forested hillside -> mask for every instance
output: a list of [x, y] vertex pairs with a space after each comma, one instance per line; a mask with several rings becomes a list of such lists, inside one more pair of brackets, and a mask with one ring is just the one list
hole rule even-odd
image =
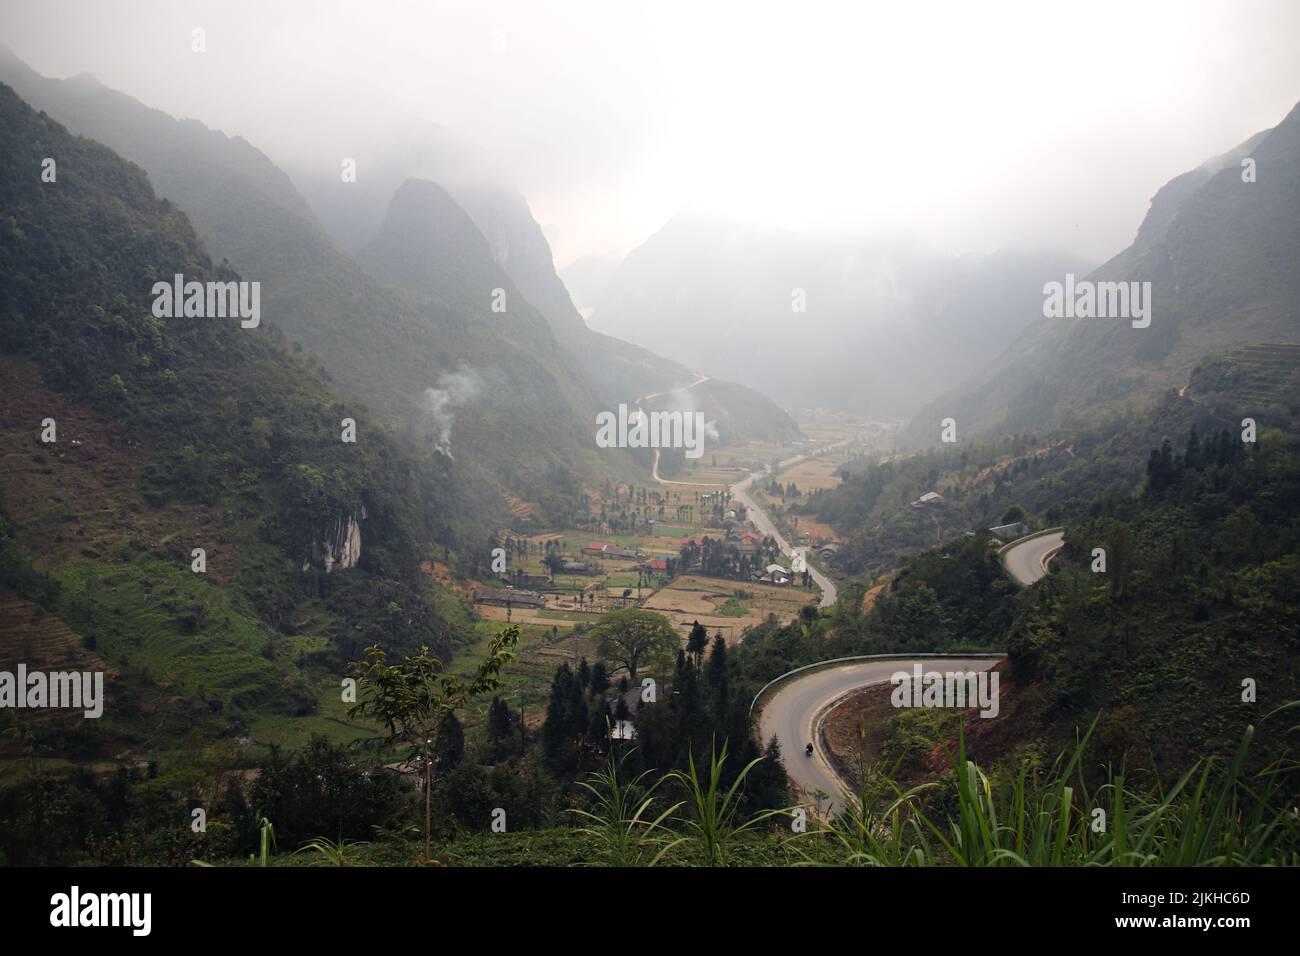
[[[1239, 434], [1242, 420], [1250, 417], [1263, 430], [1294, 430], [1300, 417], [1300, 359], [1294, 346], [1260, 344], [1209, 357], [1189, 374], [1190, 385], [1180, 391], [1169, 390], [1149, 408], [1109, 414], [1072, 427], [971, 440], [882, 461], [867, 459], [843, 465], [841, 486], [809, 495], [790, 509], [793, 515], [810, 515], [837, 528], [848, 539], [834, 560], [837, 569], [854, 576], [874, 577], [904, 557], [959, 534], [1022, 519], [1046, 528], [1087, 507], [1099, 494], [1131, 491], [1139, 481], [1148, 450], [1197, 428], [1205, 436], [1226, 428]], [[941, 499], [919, 503], [922, 495], [937, 492]]]
[[[1151, 282], [1150, 327], [1135, 327], [1125, 318], [1044, 318], [1040, 309], [1026, 332], [989, 366], [972, 371], [963, 382], [918, 413], [903, 436], [904, 448], [922, 448], [939, 443], [939, 421], [952, 416], [968, 438], [1047, 430], [1062, 423], [1077, 428], [1111, 412], [1152, 404], [1167, 388], [1183, 388], [1193, 367], [1209, 354], [1253, 342], [1295, 342], [1300, 332], [1300, 157], [1300, 110], [1297, 106], [1274, 128], [1257, 135], [1231, 152], [1173, 180], [1157, 194], [1133, 244], [1086, 277], [1094, 281]], [[1063, 282], [1061, 274], [1043, 280]]]
[[[0, 80], [13, 84], [21, 96], [78, 132], [101, 141], [146, 169], [160, 194], [174, 201], [191, 219], [215, 258], [264, 283], [264, 316], [322, 364], [342, 392], [364, 400], [374, 413], [423, 446], [428, 469], [462, 507], [448, 516], [460, 541], [478, 546], [488, 529], [511, 523], [503, 494], [543, 505], [537, 517], [563, 524], [580, 506], [581, 484], [615, 473], [640, 471], [633, 459], [618, 449], [596, 456], [592, 440], [595, 412], [646, 394], [690, 384], [689, 372], [619, 343], [597, 349], [594, 335], [582, 347], [561, 345], [564, 330], [585, 329], [575, 312], [566, 327], [559, 309], [541, 316], [513, 277], [503, 285], [503, 268], [491, 258], [494, 245], [480, 236], [469, 237], [446, 263], [425, 262], [421, 295], [412, 297], [380, 255], [371, 254], [365, 267], [327, 235], [288, 177], [257, 148], [191, 120], [177, 120], [85, 76], [61, 81], [40, 76], [7, 51], [0, 51]], [[732, 439], [751, 434], [794, 436], [798, 427], [765, 398], [751, 394], [762, 414], [750, 414], [745, 403], [719, 410]], [[496, 288], [508, 288], [505, 313], [493, 311]], [[454, 446], [449, 457], [441, 434], [450, 421]], [[486, 197], [499, 208], [502, 199], [492, 191]], [[464, 221], [463, 209], [446, 213]], [[504, 224], [517, 231], [516, 215]]]
[[[1, 655], [54, 665], [90, 654], [118, 673], [102, 723], [82, 721], [73, 736], [58, 718], [38, 722], [27, 746], [56, 753], [128, 755], [148, 737], [152, 753], [163, 752], [194, 731], [231, 740], [253, 727], [264, 741], [285, 735], [275, 715], [306, 717], [300, 732], [340, 712], [337, 673], [365, 644], [378, 640], [409, 650], [423, 643], [448, 651], [454, 639], [455, 602], [440, 596], [418, 565], [450, 544], [442, 490], [371, 416], [333, 392], [330, 383], [269, 326], [242, 328], [239, 318], [158, 318], [151, 291], [157, 279], [240, 280], [228, 267], [214, 265], [182, 212], [155, 194], [142, 171], [91, 140], [76, 138], [4, 87], [0, 89], [0, 353], [6, 396], [2, 441], [3, 583], [11, 600]], [[23, 652], [43, 632], [56, 638], [33, 656]], [[345, 418], [355, 421], [356, 442], [344, 442]], [[54, 160], [55, 180], [42, 181], [45, 159]]]
[[[0, 58], [0, 78], [16, 84], [19, 93], [79, 133], [96, 138], [145, 168], [158, 191], [187, 214], [215, 257], [263, 284], [263, 316], [323, 366], [342, 393], [360, 399], [405, 437], [419, 442], [430, 477], [459, 508], [442, 510], [457, 540], [467, 546], [508, 521], [503, 491], [548, 488], [549, 476], [559, 483], [555, 496], [571, 509], [577, 502], [568, 471], [590, 446], [587, 412], [595, 415], [545, 327], [525, 343], [502, 338], [490, 325], [493, 287], [472, 286], [468, 275], [453, 270], [436, 276], [440, 292], [437, 298], [414, 303], [371, 275], [331, 241], [285, 174], [247, 142], [210, 130], [194, 120], [180, 121], [85, 77], [64, 81], [41, 78], [6, 51]], [[533, 429], [553, 440], [525, 443], [531, 454], [513, 455], [499, 437], [500, 422], [509, 419], [523, 436]], [[438, 449], [448, 412], [458, 419], [459, 456]], [[492, 382], [468, 391], [455, 376], [467, 369]]]

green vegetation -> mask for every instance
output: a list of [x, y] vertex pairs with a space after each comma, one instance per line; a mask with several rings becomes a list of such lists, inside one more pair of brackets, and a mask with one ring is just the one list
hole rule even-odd
[[[1128, 750], [1130, 764], [1180, 770], [1207, 750], [1224, 752], [1259, 715], [1300, 696], [1289, 666], [1300, 636], [1294, 590], [1299, 574], [1297, 504], [1300, 499], [1300, 442], [1292, 435], [1271, 435], [1251, 447], [1224, 429], [1203, 441], [1192, 431], [1177, 455], [1167, 443], [1153, 451], [1141, 493], [1100, 497], [1083, 517], [1066, 522], [1066, 550], [1056, 570], [1026, 603], [1009, 629], [1011, 661], [1015, 678], [1043, 684], [1042, 718], [1058, 722], [1081, 721], [1088, 712], [1105, 711], [1100, 730], [1114, 759]], [[1273, 757], [1280, 752], [1283, 742], [1270, 732], [1256, 744]], [[1257, 684], [1258, 703], [1244, 699], [1243, 680]], [[1105, 551], [1105, 572], [1095, 571], [1097, 547]]]
[[1226, 762], [1211, 757], [1197, 762], [1172, 783], [1135, 786], [1129, 777], [1108, 767], [1100, 784], [1091, 785], [1083, 766], [1090, 730], [1071, 751], [1063, 752], [1046, 768], [1026, 759], [1015, 773], [993, 778], [968, 757], [960, 737], [949, 774], [942, 782], [903, 789], [890, 778], [888, 764], [863, 767], [855, 800], [815, 833], [831, 839], [844, 863], [877, 866], [1206, 866], [1293, 865], [1300, 861], [1300, 824], [1286, 806], [1282, 777], [1295, 771], [1294, 765], [1273, 765], [1249, 776], [1242, 771], [1254, 728], [1247, 728], [1236, 750]]
[[[979, 413], [988, 440], [894, 460], [849, 462], [839, 487], [821, 493], [771, 481], [792, 515], [811, 515], [849, 533], [835, 569], [852, 577], [834, 608], [804, 607], [790, 623], [770, 617], [731, 645], [696, 621], [685, 643], [665, 616], [631, 607], [602, 615], [544, 610], [545, 625], [484, 622], [439, 580], [462, 583], [483, 565], [502, 528], [557, 526], [670, 557], [668, 569], [744, 580], [778, 557], [775, 542], [727, 540], [729, 498], [620, 485], [611, 473], [646, 460], [598, 461], [583, 436], [612, 383], [573, 364], [542, 313], [524, 300], [471, 217], [433, 183], [408, 181], [375, 243], [355, 261], [326, 241], [292, 187], [261, 155], [221, 136], [154, 116], [142, 158], [224, 258], [216, 264], [177, 204], [157, 197], [143, 171], [0, 90], [0, 371], [16, 383], [2, 490], [11, 512], [0, 516], [0, 584], [8, 625], [2, 659], [92, 663], [110, 676], [110, 705], [102, 722], [1, 714], [0, 863], [21, 865], [530, 863], [640, 865], [1229, 865], [1299, 863], [1293, 733], [1278, 714], [1296, 699], [1300, 383], [1293, 346], [1239, 347], [1200, 364], [1186, 388], [1111, 417], [1147, 364], [1167, 372], [1211, 340], [1218, 309], [1261, 308], [1246, 332], [1276, 331], [1277, 282], [1254, 299], [1241, 294], [1257, 267], [1209, 246], [1195, 216], [1224, 210], [1218, 185], [1169, 214], [1183, 240], [1151, 221], [1124, 270], [1175, 251], [1181, 268], [1244, 276], [1218, 292], [1199, 274], [1173, 304], [1196, 321], [1158, 327], [1131, 358], [1089, 381], [1011, 378]], [[793, 806], [779, 740], [755, 740], [754, 694], [790, 668], [845, 655], [1005, 649], [1010, 718], [988, 732], [962, 716], [899, 715], [887, 724], [880, 763], [860, 768], [857, 798], [827, 821]], [[254, 263], [275, 322], [243, 330], [235, 320], [157, 318], [149, 294], [158, 277], [235, 281]], [[1067, 546], [1044, 582], [1021, 591], [1004, 574], [989, 524], [1065, 525]], [[724, 428], [742, 432], [769, 404], [746, 391], [707, 381], [697, 394], [704, 406], [742, 409]], [[563, 568], [569, 545], [508, 539], [514, 571]], [[454, 439], [425, 389], [447, 388], [450, 375], [484, 399], [456, 412]], [[647, 578], [622, 564], [605, 578], [612, 602]], [[59, 101], [82, 121], [136, 140], [78, 100]], [[326, 570], [356, 528], [363, 544], [356, 566]], [[716, 613], [743, 618], [754, 593], [736, 589]], [[56, 449], [35, 439], [48, 408], [61, 420]], [[57, 185], [34, 175], [44, 156], [60, 157]], [[500, 287], [513, 304], [503, 317], [480, 290]], [[1258, 441], [1242, 443], [1242, 418], [1257, 418]], [[1072, 349], [1096, 345], [1091, 328], [1067, 339]], [[359, 441], [340, 441], [342, 420], [354, 419]], [[230, 189], [212, 168], [258, 190]], [[213, 146], [210, 165], [185, 163]], [[865, 584], [881, 588], [864, 611]]]
[[[1239, 350], [1249, 355], [1249, 368], [1263, 367], [1265, 372], [1233, 372], [1243, 360], [1230, 355], [1208, 359], [1191, 374], [1194, 386], [1181, 395], [1170, 390], [1148, 412], [1098, 416], [1093, 421], [1041, 434], [1026, 433], [944, 447], [881, 463], [864, 460], [842, 466], [843, 485], [809, 495], [793, 511], [833, 525], [849, 538], [832, 562], [835, 571], [871, 579], [942, 540], [1003, 523], [1014, 507], [1040, 528], [1059, 525], [1069, 515], [1085, 511], [1100, 496], [1129, 493], [1139, 485], [1151, 448], [1158, 448], [1167, 437], [1196, 430], [1205, 437], [1228, 428], [1237, 434], [1244, 418], [1254, 418], [1262, 429], [1294, 433], [1300, 425], [1300, 375], [1288, 370], [1291, 353], [1281, 347]], [[911, 503], [932, 490], [942, 495], [943, 501], [912, 508]]]
[[[939, 420], [956, 414], [962, 441], [1002, 434], [1079, 428], [1104, 416], [1145, 411], [1159, 402], [1164, 391], [1187, 386], [1186, 370], [1207, 356], [1248, 343], [1295, 343], [1295, 302], [1300, 299], [1300, 278], [1290, 264], [1300, 259], [1300, 239], [1294, 215], [1300, 184], [1294, 171], [1300, 167], [1300, 114], [1293, 109], [1279, 124], [1222, 158], [1227, 164], [1207, 164], [1174, 179], [1158, 192], [1133, 244], [1086, 277], [1094, 281], [1150, 282], [1154, 309], [1149, 327], [1135, 328], [1121, 319], [1039, 320], [1000, 357], [918, 412], [902, 439], [905, 448], [930, 447], [939, 441]], [[1245, 155], [1286, 172], [1243, 190], [1238, 160]]]
[[730, 617], [743, 617], [748, 614], [748, 610], [742, 602], [739, 596], [733, 594], [720, 606], [718, 607], [716, 612], [719, 616]]
[[374, 646], [367, 649], [365, 662], [355, 662], [358, 699], [348, 716], [374, 719], [387, 730], [389, 744], [402, 740], [414, 740], [419, 751], [424, 780], [425, 813], [424, 836], [425, 860], [429, 859], [433, 766], [430, 749], [435, 740], [454, 719], [454, 713], [472, 698], [500, 688], [500, 671], [513, 657], [513, 650], [518, 640], [518, 629], [507, 628], [494, 638], [470, 680], [444, 673], [442, 662], [429, 655], [427, 648], [395, 665], [387, 665], [383, 648]]
[[[41, 500], [53, 485], [65, 496], [59, 505], [9, 514], [0, 528], [0, 571], [7, 586], [51, 610], [122, 676], [103, 724], [72, 749], [66, 721], [41, 722], [33, 731], [37, 750], [84, 755], [99, 746], [121, 754], [146, 746], [151, 754], [190, 748], [192, 731], [228, 740], [274, 723], [272, 717], [311, 717], [331, 684], [336, 695], [343, 664], [376, 641], [404, 652], [426, 643], [445, 655], [465, 635], [468, 614], [418, 568], [428, 550], [453, 540], [434, 507], [438, 484], [378, 423], [335, 397], [326, 378], [294, 356], [285, 338], [268, 326], [244, 330], [235, 319], [159, 319], [152, 314], [152, 282], [179, 272], [196, 281], [240, 278], [210, 261], [183, 215], [153, 193], [143, 173], [90, 140], [78, 139], [1, 87], [0, 196], [15, 227], [0, 234], [0, 261], [5, 277], [0, 308], [0, 350], [7, 373], [34, 367], [40, 378], [14, 405], [39, 455], [4, 479], [5, 500]], [[360, 525], [361, 563], [344, 574], [325, 574], [321, 555], [348, 521]], [[62, 173], [55, 185], [25, 174], [47, 156], [59, 156]], [[41, 420], [58, 407], [56, 444], [35, 444]], [[342, 418], [356, 419], [358, 442], [340, 441]], [[65, 543], [74, 532], [82, 537], [77, 550]], [[192, 548], [205, 551], [200, 568]]]
[[661, 665], [681, 646], [676, 631], [666, 617], [657, 613], [630, 608], [606, 614], [593, 631], [601, 657], [628, 671], [629, 680], [635, 683], [639, 669], [646, 665]]

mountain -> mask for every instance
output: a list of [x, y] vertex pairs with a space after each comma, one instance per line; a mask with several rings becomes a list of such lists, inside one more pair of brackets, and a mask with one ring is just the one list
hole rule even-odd
[[518, 292], [545, 318], [570, 359], [580, 367], [607, 408], [650, 394], [664, 394], [687, 387], [704, 375], [710, 382], [692, 389], [692, 405], [718, 424], [722, 442], [751, 439], [785, 441], [800, 437], [794, 419], [758, 390], [715, 379], [714, 356], [703, 355], [690, 367], [662, 356], [673, 344], [665, 340], [634, 345], [600, 331], [593, 331], [580, 315], [555, 267], [551, 249], [524, 196], [493, 169], [490, 161], [456, 142], [445, 130], [432, 124], [416, 123], [387, 135], [368, 154], [358, 157], [358, 182], [345, 184], [334, 169], [294, 167], [293, 172], [323, 222], [330, 225], [336, 240], [346, 248], [360, 250], [372, 242], [388, 216], [390, 199], [405, 182], [414, 178], [436, 182], [469, 216], [486, 240], [491, 259], [509, 276]]
[[[38, 747], [71, 748], [84, 758], [129, 753], [146, 742], [155, 754], [193, 735], [229, 746], [240, 735], [265, 743], [285, 739], [284, 717], [303, 717], [293, 732], [334, 727], [343, 715], [337, 675], [364, 645], [376, 642], [407, 651], [426, 643], [446, 654], [456, 636], [454, 601], [439, 593], [419, 566], [453, 541], [444, 488], [380, 422], [349, 405], [275, 327], [228, 318], [186, 316], [161, 307], [156, 283], [248, 281], [210, 256], [184, 213], [155, 192], [143, 171], [95, 141], [73, 135], [0, 83], [0, 381], [7, 396], [0, 422], [0, 661], [56, 666], [74, 662], [109, 673], [104, 722], [81, 722], [74, 735], [57, 715], [32, 725]], [[346, 441], [346, 419], [354, 420], [356, 441]]]
[[[1093, 282], [1151, 282], [1152, 313], [1149, 327], [1137, 328], [1128, 320], [1044, 318], [1041, 297], [1027, 330], [1000, 355], [919, 413], [901, 439], [905, 448], [937, 443], [940, 418], [955, 417], [964, 436], [1046, 429], [1151, 401], [1167, 389], [1184, 387], [1193, 368], [1205, 355], [1256, 342], [1297, 342], [1300, 331], [1300, 106], [1274, 128], [1256, 135], [1234, 150], [1172, 180], [1157, 193], [1133, 244], [1086, 277]], [[1241, 160], [1254, 159], [1256, 181], [1248, 181]]]
[[782, 230], [750, 226], [711, 216], [683, 212], [626, 257], [606, 287], [590, 320], [595, 329], [645, 345], [652, 343], [693, 368], [709, 357], [718, 374], [758, 387], [789, 406], [838, 408], [875, 416], [903, 417], [996, 353], [1026, 325], [1024, 309], [1039, 301], [1042, 274], [1082, 265], [1070, 257], [1005, 251], [982, 257], [958, 258], [940, 255], [908, 240], [811, 239]]
[[[424, 444], [428, 466], [460, 508], [446, 515], [462, 543], [480, 543], [483, 526], [508, 524], [507, 494], [541, 505], [537, 518], [561, 525], [581, 504], [581, 485], [611, 473], [640, 474], [640, 467], [626, 451], [598, 451], [593, 442], [595, 414], [620, 402], [686, 385], [696, 377], [687, 370], [603, 337], [590, 336], [553, 270], [549, 248], [521, 197], [506, 190], [465, 189], [465, 200], [493, 229], [469, 243], [457, 269], [428, 277], [439, 288], [413, 292], [373, 274], [327, 233], [287, 175], [253, 146], [189, 120], [180, 121], [83, 76], [69, 80], [43, 78], [7, 51], [0, 51], [0, 79], [11, 83], [22, 97], [78, 132], [103, 142], [146, 169], [159, 192], [182, 207], [213, 254], [264, 285], [263, 314], [319, 360], [344, 393], [357, 397], [403, 434]], [[758, 396], [744, 395], [735, 409], [709, 409], [713, 418], [733, 428], [723, 438], [797, 436], [797, 426], [780, 409]], [[512, 315], [491, 312], [491, 289], [503, 286], [479, 282], [499, 268], [505, 268], [513, 283]], [[392, 163], [428, 162], [427, 154], [397, 151]], [[374, 185], [363, 158], [356, 186]], [[391, 277], [374, 254], [367, 263]], [[544, 304], [528, 308], [529, 292]], [[384, 198], [389, 214], [396, 188]]]
[[[214, 254], [263, 286], [263, 315], [316, 357], [345, 394], [360, 398], [382, 418], [425, 449], [426, 466], [459, 507], [442, 512], [462, 545], [479, 546], [486, 527], [507, 524], [506, 493], [535, 502], [544, 497], [560, 512], [580, 506], [578, 473], [595, 468], [594, 418], [600, 404], [544, 323], [534, 317], [527, 334], [517, 322], [509, 339], [490, 311], [490, 289], [474, 284], [474, 270], [442, 273], [438, 295], [413, 298], [374, 276], [328, 236], [285, 174], [245, 141], [215, 132], [192, 120], [179, 121], [86, 78], [63, 81], [40, 77], [10, 54], [0, 59], [0, 78], [14, 77], [19, 94], [76, 130], [108, 145], [146, 169], [159, 192], [185, 210]], [[603, 469], [634, 468], [618, 451], [599, 460]]]
[[561, 279], [570, 293], [574, 305], [584, 317], [593, 313], [617, 272], [620, 260], [613, 257], [591, 255], [583, 257], [573, 262], [561, 272]]

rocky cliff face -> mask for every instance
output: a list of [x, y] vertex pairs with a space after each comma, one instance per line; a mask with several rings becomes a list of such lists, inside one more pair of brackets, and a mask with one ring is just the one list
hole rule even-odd
[[354, 567], [358, 564], [361, 552], [361, 523], [367, 516], [363, 505], [359, 513], [355, 512], [338, 518], [323, 536], [313, 543], [309, 557], [301, 567], [304, 572], [315, 567], [329, 573]]

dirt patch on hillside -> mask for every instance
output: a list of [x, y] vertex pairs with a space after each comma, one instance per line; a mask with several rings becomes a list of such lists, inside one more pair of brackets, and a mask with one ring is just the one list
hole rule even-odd
[[861, 609], [863, 613], [870, 611], [874, 605], [879, 595], [887, 585], [883, 583], [873, 586], [865, 592], [862, 602]]
[[[957, 752], [959, 727], [964, 727], [967, 755], [986, 768], [1012, 757], [1038, 734], [1037, 728], [1027, 715], [1033, 711], [1037, 689], [1018, 686], [1011, 678], [1005, 660], [995, 668], [999, 675], [999, 715], [993, 718], [981, 718], [976, 710], [964, 711], [959, 723], [953, 711], [936, 711], [931, 745], [927, 753], [899, 763], [893, 775], [900, 786], [908, 787], [936, 780], [952, 769], [952, 755]], [[855, 779], [857, 767], [884, 759], [891, 734], [891, 721], [901, 714], [916, 712], [894, 707], [890, 699], [893, 686], [887, 683], [870, 687], [849, 696], [832, 708], [822, 727], [822, 739], [832, 760], [845, 775]]]
[[[188, 565], [193, 547], [206, 548], [209, 576], [223, 583], [239, 573], [233, 548], [225, 545], [220, 508], [193, 504], [170, 504], [154, 509], [141, 500], [138, 490], [139, 468], [148, 459], [148, 447], [125, 434], [119, 426], [99, 417], [73, 396], [46, 388], [34, 364], [6, 357], [0, 364], [0, 391], [7, 397], [0, 413], [0, 468], [5, 476], [1, 506], [16, 526], [19, 541], [44, 569], [58, 570], [80, 560], [114, 560], [113, 550], [133, 538]], [[41, 442], [42, 422], [54, 419], [56, 442]]]
[[[102, 672], [104, 676], [105, 698], [113, 699], [121, 674], [99, 655], [85, 647], [80, 636], [74, 632], [55, 614], [5, 588], [0, 588], [0, 668], [12, 670], [21, 662], [31, 671]], [[51, 707], [17, 711], [17, 727], [30, 729], [37, 725], [58, 724], [70, 730], [83, 718], [81, 712]], [[20, 737], [0, 735], [0, 760], [14, 757], [21, 753]], [[105, 740], [105, 755], [113, 750]]]
[[[445, 589], [461, 594], [465, 593], [453, 576], [448, 566], [440, 562], [425, 560], [420, 565], [422, 571], [427, 574], [438, 584]], [[478, 586], [478, 582], [472, 582], [473, 586]]]

